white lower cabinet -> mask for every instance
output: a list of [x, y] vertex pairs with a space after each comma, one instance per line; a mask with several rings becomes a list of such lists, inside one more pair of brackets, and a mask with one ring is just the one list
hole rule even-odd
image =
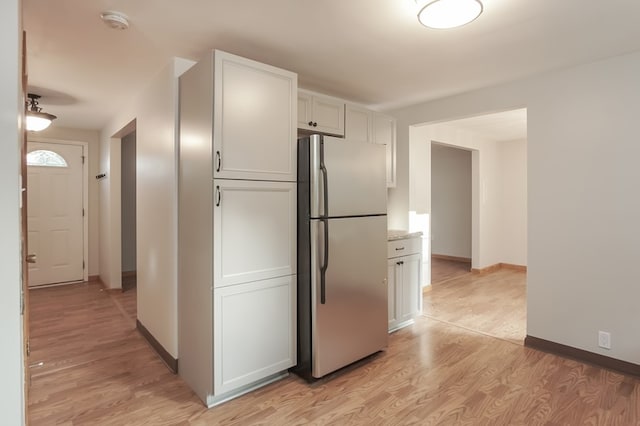
[[216, 395], [221, 395], [258, 381], [292, 367], [296, 362], [296, 320], [293, 316], [295, 312], [296, 294], [296, 275], [214, 289], [214, 390]]
[[421, 280], [422, 258], [419, 246], [413, 240], [419, 241], [421, 238], [389, 241], [388, 277], [388, 325], [390, 333], [412, 323], [422, 310], [421, 287]]

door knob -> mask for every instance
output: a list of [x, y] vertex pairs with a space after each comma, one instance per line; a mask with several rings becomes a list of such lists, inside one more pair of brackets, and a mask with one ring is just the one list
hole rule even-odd
[[37, 259], [37, 255], [35, 254], [30, 254], [26, 256], [26, 262], [29, 263], [36, 263]]

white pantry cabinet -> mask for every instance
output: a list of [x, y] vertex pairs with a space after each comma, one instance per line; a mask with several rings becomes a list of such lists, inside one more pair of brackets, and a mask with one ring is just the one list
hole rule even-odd
[[214, 83], [213, 98], [208, 90], [201, 93], [203, 103], [212, 104], [215, 127], [213, 127], [214, 177], [220, 178], [295, 181], [296, 177], [297, 134], [295, 130], [297, 103], [297, 77], [294, 73], [216, 50], [206, 72], [210, 79], [209, 86]]
[[297, 99], [298, 105], [298, 119], [297, 117], [298, 129], [305, 130], [311, 132], [325, 133], [337, 136], [344, 136], [345, 132], [345, 119], [344, 114], [345, 108], [345, 104], [343, 100], [303, 90], [299, 90]]
[[179, 374], [202, 400], [210, 407], [284, 376], [288, 368], [296, 365], [296, 307], [295, 301], [296, 263], [296, 122], [297, 76], [292, 73], [216, 50], [212, 55], [197, 63], [180, 77], [180, 131], [178, 185], [178, 328]]
[[296, 300], [296, 283], [295, 276], [286, 276], [268, 280], [214, 289], [214, 361], [215, 393], [221, 395], [285, 370], [295, 364], [296, 356], [296, 319], [294, 315]]
[[421, 237], [416, 237], [389, 241], [388, 245], [388, 319], [390, 332], [411, 324], [420, 313], [422, 305], [421, 278], [422, 259], [421, 252]]
[[214, 229], [214, 284], [216, 288], [248, 282], [295, 274], [296, 258], [296, 184], [292, 182], [272, 182], [214, 179], [214, 211], [213, 215]]

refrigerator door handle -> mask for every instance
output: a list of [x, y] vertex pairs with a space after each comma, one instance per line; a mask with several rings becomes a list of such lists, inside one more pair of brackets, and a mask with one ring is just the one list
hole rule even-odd
[[326, 167], [324, 163], [324, 143], [321, 139], [320, 144], [320, 169], [322, 173], [322, 181], [323, 189], [322, 187], [323, 197], [323, 212], [322, 217], [328, 217], [328, 180], [327, 171]]
[[320, 278], [320, 303], [325, 305], [326, 301], [326, 272], [328, 267], [329, 257], [329, 238], [328, 219], [324, 218], [320, 220], [323, 225], [323, 234], [324, 232], [323, 241], [324, 248], [323, 253], [323, 261], [320, 270], [321, 275]]

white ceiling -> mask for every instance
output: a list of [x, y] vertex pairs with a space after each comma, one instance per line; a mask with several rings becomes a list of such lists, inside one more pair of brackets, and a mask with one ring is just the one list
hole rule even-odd
[[[29, 84], [33, 92], [43, 95], [40, 106], [59, 117], [54, 125], [93, 129], [101, 129], [114, 114], [161, 67], [173, 56], [197, 60], [210, 49], [217, 48], [298, 72], [300, 86], [352, 100], [376, 109], [389, 109], [517, 79], [534, 74], [587, 62], [640, 49], [640, 0], [484, 0], [484, 13], [472, 24], [453, 30], [429, 30], [417, 22], [414, 0], [55, 0], [23, 0], [23, 22], [27, 32]], [[112, 31], [99, 20], [103, 10], [118, 10], [130, 16], [130, 30]]]

